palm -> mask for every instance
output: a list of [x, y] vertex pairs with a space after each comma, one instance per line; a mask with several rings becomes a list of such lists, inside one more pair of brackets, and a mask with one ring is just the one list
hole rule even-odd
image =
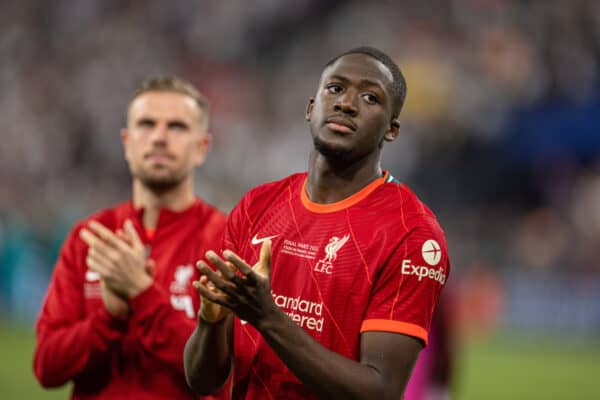
[[[226, 308], [221, 306], [211, 301], [205, 297], [201, 295], [201, 304], [200, 308], [199, 313], [200, 318], [207, 322], [212, 323], [218, 322], [227, 316], [231, 312]], [[221, 292], [213, 285], [208, 285], [210, 292], [214, 294], [218, 294]], [[201, 278], [201, 280], [197, 282], [194, 282], [194, 287], [199, 283], [205, 284], [206, 280]]]

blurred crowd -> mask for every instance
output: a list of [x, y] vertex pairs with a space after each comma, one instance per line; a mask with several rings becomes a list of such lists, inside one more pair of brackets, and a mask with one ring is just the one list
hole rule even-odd
[[[401, 116], [401, 138], [384, 151], [384, 167], [410, 186], [434, 209], [447, 233], [453, 266], [454, 288], [460, 291], [463, 282], [498, 286], [492, 309], [520, 321], [525, 304], [535, 304], [535, 290], [519, 290], [523, 282], [551, 281], [541, 289], [544, 295], [567, 302], [576, 296], [584, 305], [597, 300], [600, 292], [600, 44], [600, 2], [593, 0], [520, 0], [344, 1], [338, 0], [174, 1], [96, 0], [38, 2], [31, 0], [4, 3], [0, 15], [0, 119], [4, 122], [0, 144], [0, 270], [0, 314], [29, 321], [36, 313], [61, 242], [73, 221], [97, 209], [128, 198], [131, 186], [118, 135], [135, 85], [149, 75], [178, 74], [194, 82], [211, 99], [214, 147], [197, 178], [200, 196], [228, 211], [249, 187], [305, 169], [310, 142], [304, 116], [307, 98], [314, 93], [321, 68], [334, 55], [357, 45], [373, 45], [386, 51], [398, 61], [408, 80], [407, 102]], [[600, 315], [590, 310], [584, 330], [600, 334]], [[558, 328], [569, 326], [572, 314], [568, 305]]]

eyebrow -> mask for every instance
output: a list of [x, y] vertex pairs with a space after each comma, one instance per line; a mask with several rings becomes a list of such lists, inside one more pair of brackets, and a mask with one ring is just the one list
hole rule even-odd
[[188, 129], [189, 128], [189, 124], [179, 119], [168, 120], [168, 126], [171, 127], [179, 127]]
[[135, 124], [138, 125], [140, 125], [146, 123], [150, 123], [155, 124], [156, 122], [156, 120], [150, 117], [140, 117], [135, 120]]
[[[367, 86], [372, 87], [376, 87], [382, 90], [384, 90], [384, 88], [381, 84], [371, 80], [366, 79], [362, 79], [359, 81], [359, 85], [363, 87]], [[344, 82], [342, 83], [347, 83], [351, 81], [347, 78], [343, 76], [337, 75], [332, 75], [328, 78], [331, 79], [338, 80]]]
[[[177, 118], [173, 119], [171, 119], [167, 121], [167, 126], [172, 127], [179, 127], [189, 129], [190, 125], [185, 121]], [[140, 125], [146, 123], [156, 124], [156, 120], [155, 118], [144, 116], [146, 117], [140, 117], [140, 118], [136, 120], [136, 125]]]

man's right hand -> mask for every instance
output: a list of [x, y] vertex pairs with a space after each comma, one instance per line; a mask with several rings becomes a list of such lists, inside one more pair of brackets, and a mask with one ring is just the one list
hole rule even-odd
[[204, 321], [213, 324], [219, 322], [232, 312], [230, 310], [215, 303], [204, 297], [198, 289], [198, 287], [203, 286], [208, 287], [210, 291], [216, 294], [220, 292], [212, 283], [208, 282], [208, 278], [206, 276], [202, 276], [198, 281], [194, 281], [193, 285], [200, 296], [201, 300], [200, 308], [197, 316]]

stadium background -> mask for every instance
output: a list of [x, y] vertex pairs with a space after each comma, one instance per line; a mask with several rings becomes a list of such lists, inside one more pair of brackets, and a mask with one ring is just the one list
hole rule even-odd
[[600, 399], [600, 84], [600, 2], [592, 0], [443, 0], [421, 1], [256, 0], [200, 1], [16, 0], [3, 3], [0, 18], [0, 187], [0, 395], [1, 399], [66, 398], [66, 390], [45, 392], [38, 388], [30, 370], [34, 324], [59, 247], [73, 221], [97, 209], [129, 197], [129, 180], [117, 133], [124, 123], [124, 109], [137, 82], [151, 74], [178, 74], [195, 82], [212, 101], [214, 147], [197, 179], [199, 194], [227, 211], [251, 186], [304, 169], [310, 144], [303, 116], [307, 97], [313, 93], [322, 65], [333, 55], [362, 43], [382, 48], [398, 59], [409, 83], [407, 102], [401, 117], [401, 138], [384, 150], [384, 166], [410, 185], [435, 210], [447, 233], [454, 268], [449, 285], [456, 335], [457, 366], [452, 390], [456, 399]]

